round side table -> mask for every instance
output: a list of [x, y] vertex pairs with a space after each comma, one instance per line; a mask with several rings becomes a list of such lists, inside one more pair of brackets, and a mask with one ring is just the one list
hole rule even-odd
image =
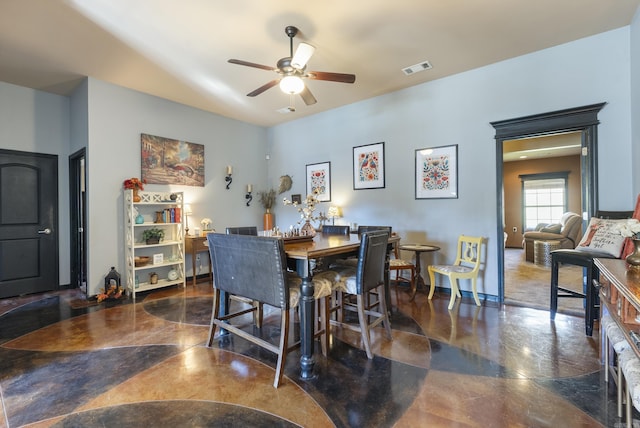
[[410, 301], [412, 301], [415, 297], [418, 287], [421, 286], [426, 290], [426, 285], [424, 280], [421, 275], [421, 264], [420, 257], [422, 253], [439, 251], [440, 247], [432, 245], [426, 244], [404, 244], [399, 246], [400, 250], [408, 251], [412, 251], [415, 253], [416, 279], [413, 285], [413, 289], [411, 290], [411, 294]]

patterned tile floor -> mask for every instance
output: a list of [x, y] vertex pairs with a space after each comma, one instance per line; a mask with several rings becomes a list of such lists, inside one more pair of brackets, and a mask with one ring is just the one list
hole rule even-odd
[[[600, 364], [598, 332], [586, 338], [582, 318], [558, 314], [554, 323], [546, 311], [492, 304], [477, 307], [470, 301], [457, 302], [452, 312], [447, 310], [448, 295], [437, 295], [430, 302], [421, 291], [411, 303], [404, 288], [394, 293], [393, 342], [377, 331], [373, 336], [375, 359], [368, 360], [355, 333], [334, 328], [329, 356], [324, 358], [316, 345], [316, 378], [305, 382], [298, 378], [298, 350], [289, 353], [283, 382], [277, 390], [272, 387], [275, 356], [235, 336], [215, 343], [214, 348], [205, 347], [211, 310], [211, 288], [204, 282], [194, 287], [165, 289], [140, 295], [135, 304], [130, 301], [109, 303], [73, 310], [76, 290], [0, 300], [0, 427], [99, 426], [137, 427], [146, 425], [159, 426], [448, 427], [592, 427], [616, 425], [615, 387], [604, 383], [604, 371]], [[279, 319], [269, 315], [261, 334], [276, 337]]]

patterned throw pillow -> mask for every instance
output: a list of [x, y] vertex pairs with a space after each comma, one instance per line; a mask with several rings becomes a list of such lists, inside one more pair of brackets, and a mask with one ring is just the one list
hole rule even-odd
[[542, 232], [559, 234], [561, 232], [562, 226], [561, 224], [549, 224], [539, 230]]
[[620, 258], [625, 240], [618, 227], [621, 223], [626, 223], [627, 219], [616, 220], [608, 219], [591, 218], [590, 222], [584, 235], [575, 250], [590, 251], [603, 253], [616, 258]]

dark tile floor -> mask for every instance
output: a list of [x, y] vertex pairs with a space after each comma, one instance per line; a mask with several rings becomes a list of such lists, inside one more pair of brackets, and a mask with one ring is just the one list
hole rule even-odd
[[[272, 388], [275, 356], [235, 337], [206, 349], [211, 300], [211, 287], [203, 282], [195, 287], [165, 289], [141, 295], [135, 305], [130, 300], [74, 310], [77, 291], [63, 291], [0, 301], [0, 427], [27, 426], [164, 426], [445, 427], [612, 427], [616, 425], [615, 388], [604, 383], [604, 374], [599, 358], [598, 332], [586, 338], [582, 318], [559, 314], [553, 322], [546, 311], [490, 304], [477, 308], [472, 301], [457, 302], [453, 311], [447, 311], [448, 295], [437, 295], [430, 302], [422, 292], [410, 303], [406, 291], [394, 292], [393, 341], [388, 341], [381, 332], [373, 335], [375, 358], [368, 361], [356, 333], [334, 329], [330, 353], [325, 359], [316, 348], [315, 378], [306, 382], [298, 379], [298, 351], [289, 354], [282, 385], [277, 389]], [[277, 318], [270, 316], [262, 334], [276, 335]]]

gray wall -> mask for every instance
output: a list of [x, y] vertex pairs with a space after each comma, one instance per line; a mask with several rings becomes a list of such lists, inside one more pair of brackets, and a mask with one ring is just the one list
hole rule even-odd
[[[332, 174], [332, 202], [343, 207], [344, 217], [341, 223], [377, 224], [392, 225], [405, 242], [430, 242], [443, 248], [426, 262], [441, 263], [453, 261], [457, 239], [460, 234], [485, 236], [488, 241], [488, 253], [484, 280], [479, 282], [479, 292], [498, 296], [497, 245], [501, 245], [503, 237], [497, 236], [496, 147], [493, 128], [489, 122], [607, 101], [599, 116], [599, 176], [600, 205], [609, 209], [628, 209], [636, 201], [631, 169], [630, 72], [630, 29], [626, 27], [403, 90], [274, 127], [269, 130], [271, 160], [268, 168], [271, 179], [286, 171], [295, 177], [293, 193], [304, 193], [305, 164], [330, 161]], [[458, 199], [414, 200], [414, 155], [416, 149], [458, 144]], [[352, 147], [381, 141], [385, 142], [386, 189], [354, 191], [352, 185]], [[281, 227], [297, 221], [296, 212], [289, 207], [279, 206], [275, 214]]]
[[68, 162], [70, 131], [69, 127], [70, 119], [69, 99], [64, 97], [0, 82], [0, 148], [14, 150], [47, 154], [58, 155], [58, 173], [59, 223], [57, 229], [59, 236], [59, 278], [60, 284], [68, 284], [70, 280], [70, 256], [68, 187]]
[[[256, 200], [250, 208], [245, 205], [246, 184], [252, 183], [256, 191], [277, 185], [279, 175], [288, 174], [293, 177], [293, 193], [305, 193], [305, 164], [330, 161], [332, 173], [332, 202], [343, 207], [345, 217], [336, 223], [389, 224], [407, 241], [430, 241], [443, 247], [429, 262], [452, 261], [455, 240], [461, 233], [488, 237], [487, 267], [478, 291], [497, 296], [497, 221], [494, 131], [489, 122], [594, 103], [608, 102], [599, 115], [599, 181], [600, 206], [610, 209], [629, 209], [640, 190], [640, 173], [632, 167], [639, 164], [640, 56], [631, 48], [640, 46], [639, 16], [634, 17], [634, 25], [357, 103], [268, 129], [233, 120], [89, 78], [69, 97], [63, 97], [0, 82], [0, 148], [59, 154], [60, 242], [60, 283], [69, 283], [68, 194], [68, 155], [87, 146], [89, 214], [89, 293], [94, 295], [103, 284], [103, 276], [112, 264], [123, 270], [122, 205], [122, 182], [127, 178], [140, 175], [140, 132], [206, 145], [206, 187], [160, 186], [148, 185], [148, 190], [183, 190], [194, 211], [190, 227], [197, 227], [201, 218], [209, 217], [218, 231], [227, 226], [262, 225], [262, 209]], [[459, 199], [414, 200], [414, 154], [416, 149], [458, 144]], [[352, 147], [385, 141], [386, 189], [352, 190]], [[285, 228], [299, 220], [294, 209], [276, 204], [276, 224]], [[224, 188], [225, 165], [234, 166], [234, 182], [229, 191]]]

